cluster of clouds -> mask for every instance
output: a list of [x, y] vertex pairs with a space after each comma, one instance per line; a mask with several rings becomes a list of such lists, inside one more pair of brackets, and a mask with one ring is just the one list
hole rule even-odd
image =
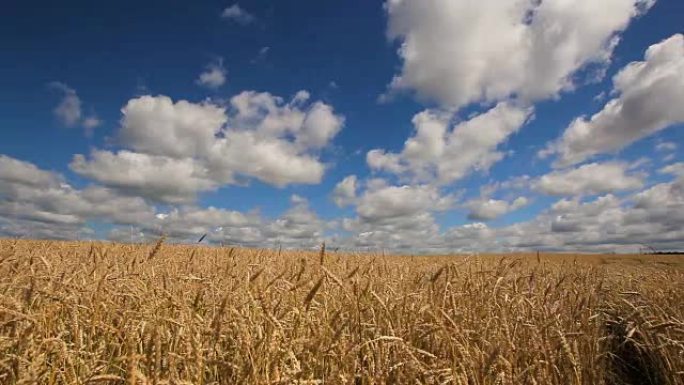
[[[637, 161], [632, 164], [617, 160], [584, 163], [600, 154], [612, 154], [634, 142], [684, 120], [680, 106], [684, 103], [684, 37], [679, 33], [648, 48], [642, 61], [629, 63], [614, 76], [610, 100], [591, 118], [580, 116], [569, 125], [560, 137], [538, 153], [540, 158], [555, 157], [552, 172], [534, 177], [523, 175], [483, 188], [480, 196], [460, 203], [453, 193], [455, 184], [473, 173], [485, 173], [510, 153], [504, 149], [508, 140], [534, 118], [534, 102], [557, 98], [580, 87], [603, 79], [623, 30], [635, 19], [653, 7], [655, 0], [567, 1], [518, 1], [505, 3], [489, 0], [473, 3], [444, 0], [389, 0], [385, 5], [389, 23], [387, 32], [389, 39], [398, 41], [402, 67], [380, 99], [384, 102], [408, 90], [420, 99], [437, 105], [413, 116], [414, 130], [399, 153], [375, 148], [365, 156], [369, 169], [377, 175], [366, 181], [354, 175], [344, 178], [331, 194], [338, 205], [355, 205], [356, 217], [344, 222], [356, 246], [375, 244], [433, 250], [469, 249], [474, 250], [527, 248], [608, 249], [622, 245], [652, 242], [684, 244], [681, 231], [670, 225], [681, 224], [681, 179], [647, 188], [648, 175]], [[504, 227], [492, 228], [485, 223], [530, 205], [533, 195], [562, 197], [560, 201], [536, 217]], [[441, 231], [434, 217], [438, 212], [464, 209], [471, 223]], [[472, 105], [480, 105], [481, 112], [460, 120], [459, 112]], [[661, 143], [658, 149], [674, 157], [675, 143]], [[370, 214], [386, 211], [395, 213], [389, 221]], [[667, 207], [660, 216], [648, 214], [656, 207]], [[645, 195], [657, 200], [647, 207], [643, 204]], [[417, 193], [429, 189], [431, 200]], [[369, 202], [378, 210], [369, 209]]]
[[[328, 103], [313, 100], [306, 90], [286, 99], [266, 92], [244, 91], [223, 102], [210, 99], [198, 102], [148, 95], [132, 98], [122, 108], [120, 125], [113, 140], [117, 149], [93, 148], [89, 154], [75, 154], [68, 168], [89, 182], [83, 188], [72, 187], [62, 175], [0, 154], [0, 234], [56, 238], [93, 237], [92, 223], [112, 223], [108, 238], [121, 241], [142, 241], [163, 232], [180, 241], [193, 240], [206, 233], [208, 241], [253, 246], [310, 247], [324, 240], [343, 248], [383, 248], [411, 252], [438, 252], [537, 249], [613, 251], [647, 244], [660, 248], [684, 248], [684, 163], [672, 163], [678, 144], [660, 141], [655, 148], [669, 165], [658, 169], [659, 182], [652, 182], [644, 162], [596, 158], [611, 155], [639, 140], [684, 121], [684, 35], [676, 34], [647, 48], [643, 60], [629, 63], [615, 73], [608, 101], [593, 116], [579, 116], [536, 155], [552, 164], [544, 175], [516, 175], [481, 187], [479, 196], [467, 198], [458, 183], [474, 173], [484, 174], [510, 154], [506, 142], [534, 119], [536, 102], [557, 98], [586, 84], [603, 80], [621, 34], [632, 20], [647, 12], [656, 0], [480, 1], [476, 3], [445, 0], [387, 0], [388, 39], [399, 42], [400, 72], [395, 75], [381, 99], [387, 101], [406, 91], [433, 106], [413, 116], [413, 131], [398, 151], [376, 148], [366, 153], [369, 176], [348, 175], [338, 182], [329, 197], [346, 215], [332, 220], [321, 219], [302, 196], [291, 195], [290, 208], [277, 218], [266, 218], [257, 210], [244, 212], [197, 205], [198, 195], [230, 185], [244, 186], [256, 180], [278, 188], [296, 184], [320, 184], [328, 166], [323, 159], [346, 120]], [[66, 126], [91, 129], [100, 124], [95, 115], [84, 116], [76, 91], [61, 83], [51, 84], [63, 97], [53, 113]], [[227, 71], [220, 58], [207, 65], [194, 83], [215, 91], [227, 82]], [[538, 197], [557, 200], [534, 217], [522, 215], [517, 223], [495, 227], [490, 223], [533, 204]], [[257, 18], [235, 3], [222, 11], [221, 18], [247, 26]], [[464, 224], [441, 226], [445, 213], [463, 212]], [[462, 117], [467, 108], [475, 106], [480, 112]]]
[[62, 175], [38, 167], [31, 163], [0, 155], [0, 233], [7, 236], [68, 239], [97, 237], [91, 225], [95, 223], [112, 224], [113, 228], [104, 235], [109, 239], [128, 242], [149, 241], [163, 233], [169, 235], [173, 240], [191, 242], [206, 234], [209, 241], [248, 246], [279, 246], [290, 247], [315, 246], [321, 243], [327, 225], [310, 209], [306, 200], [293, 195], [291, 208], [277, 218], [266, 218], [257, 211], [243, 212], [212, 207], [203, 208], [193, 204], [175, 206], [155, 205], [139, 196], [130, 195], [120, 190], [99, 185], [89, 185], [80, 189], [68, 184]]
[[[421, 97], [437, 102], [442, 108], [422, 111], [412, 118], [416, 133], [407, 140], [401, 153], [393, 153], [380, 149], [369, 151], [367, 159], [370, 168], [404, 176], [408, 174], [421, 181], [432, 179], [444, 184], [459, 180], [474, 170], [485, 171], [506, 156], [498, 148], [533, 118], [533, 102], [560, 97], [560, 93], [570, 91], [589, 81], [598, 81], [603, 77], [621, 33], [632, 19], [644, 13], [654, 4], [654, 0], [616, 0], [597, 2], [591, 0], [542, 2], [532, 0], [503, 3], [493, 0], [482, 1], [477, 4], [444, 0], [427, 0], [422, 2], [392, 0], [385, 3], [389, 19], [388, 36], [401, 42], [399, 54], [403, 61], [402, 71], [391, 81], [389, 94], [411, 89]], [[679, 107], [684, 98], [684, 35], [677, 34], [648, 48], [643, 61], [629, 63], [614, 76], [612, 95], [616, 96], [591, 118], [578, 117], [564, 131], [561, 137], [539, 152], [540, 157], [557, 156], [553, 166], [561, 168], [575, 165], [599, 154], [615, 152], [640, 139], [684, 120], [684, 111]], [[473, 103], [495, 104], [488, 110], [448, 128], [460, 109]]]
[[661, 42], [653, 45], [647, 49], [644, 60], [630, 63], [614, 76], [612, 94], [617, 96], [605, 104], [603, 109], [590, 117], [579, 117], [570, 124], [559, 139], [542, 152], [543, 157], [552, 153], [559, 154], [555, 164], [561, 167], [579, 163], [598, 154], [615, 152], [643, 138], [684, 120], [684, 109], [680, 107], [684, 101], [684, 35], [676, 34]]
[[[244, 91], [225, 101], [208, 99], [200, 102], [173, 99], [164, 95], [143, 95], [129, 100], [121, 109], [122, 116], [115, 136], [108, 141], [118, 149], [92, 148], [89, 154], [75, 154], [68, 169], [87, 180], [84, 188], [73, 187], [62, 174], [39, 168], [31, 163], [0, 154], [0, 234], [7, 236], [22, 236], [65, 239], [99, 237], [93, 229], [98, 223], [109, 229], [106, 238], [123, 241], [144, 241], [164, 233], [179, 241], [191, 241], [206, 233], [208, 241], [254, 246], [310, 246], [319, 244], [328, 225], [311, 210], [306, 199], [293, 194], [289, 209], [277, 218], [266, 218], [256, 210], [245, 212], [197, 205], [198, 194], [229, 185], [245, 186], [256, 180], [277, 187], [283, 187], [293, 184], [318, 184], [328, 167], [320, 158], [344, 125], [344, 118], [327, 103], [311, 100], [309, 92], [302, 90], [287, 100], [266, 92]], [[53, 111], [55, 118], [66, 127], [82, 127], [89, 133], [102, 123], [95, 114], [86, 115], [83, 111], [83, 102], [74, 89], [61, 82], [53, 82], [48, 86], [61, 94], [61, 99]], [[218, 57], [207, 65], [194, 82], [199, 86], [215, 90], [227, 83], [227, 72], [222, 58]], [[255, 22], [257, 18], [236, 3], [223, 10], [220, 16], [225, 20], [245, 25]]]
[[[610, 192], [595, 195], [590, 176], [587, 182], [577, 176], [579, 182], [585, 184], [589, 198], [584, 198], [573, 191], [564, 192], [564, 196], [533, 218], [502, 227], [491, 227], [484, 222], [529, 204], [527, 198], [521, 196], [511, 200], [499, 200], [485, 197], [457, 204], [454, 196], [441, 196], [437, 191], [426, 186], [371, 186], [357, 199], [356, 218], [343, 220], [343, 227], [353, 235], [342, 242], [349, 248], [382, 247], [407, 251], [448, 252], [464, 252], [537, 249], [545, 250], [592, 251], [612, 252], [616, 251], [635, 252], [645, 244], [660, 249], [681, 249], [684, 245], [684, 163], [675, 163], [658, 170], [661, 174], [673, 177], [671, 181], [654, 184], [645, 188], [641, 183], [619, 184]], [[467, 210], [473, 222], [440, 230], [433, 214], [459, 206]], [[530, 179], [528, 186], [538, 185], [543, 178]], [[346, 190], [342, 181], [337, 192]], [[610, 172], [616, 165], [610, 164], [605, 167]], [[618, 194], [619, 190], [628, 190], [626, 194]]]
[[0, 227], [0, 232], [11, 236], [32, 236], [56, 238], [72, 238], [76, 236], [85, 236], [91, 231], [86, 224], [90, 220], [102, 219], [115, 224], [131, 224], [143, 222], [153, 217], [154, 213], [142, 197], [122, 196], [111, 190], [100, 186], [90, 186], [83, 189], [77, 189], [67, 183], [64, 177], [56, 173], [41, 169], [31, 163], [0, 155]]
[[332, 106], [319, 101], [311, 102], [309, 93], [302, 90], [289, 100], [266, 93], [246, 91], [232, 97], [225, 106], [209, 101], [195, 103], [183, 100], [175, 101], [166, 96], [142, 96], [131, 100], [123, 107], [121, 125], [117, 139], [123, 149], [116, 151], [95, 149], [88, 155], [76, 154], [70, 165], [71, 170], [112, 189], [166, 203], [188, 203], [194, 201], [198, 193], [217, 190], [220, 186], [245, 184], [254, 179], [279, 187], [291, 184], [315, 184], [320, 182], [326, 167], [319, 157], [320, 153], [343, 127], [344, 118], [335, 112]]
[[420, 96], [456, 108], [476, 102], [495, 102], [515, 97], [525, 101], [541, 100], [556, 96], [559, 92], [573, 90], [577, 85], [576, 72], [587, 65], [592, 65], [582, 81], [589, 81], [601, 76], [619, 40], [618, 33], [625, 29], [632, 19], [646, 11], [654, 4], [655, 0], [614, 0], [597, 2], [592, 0], [562, 1], [546, 1], [528, 0], [505, 2], [485, 0], [476, 3], [442, 0], [411, 1], [407, 0], [389, 0], [385, 5], [389, 19], [388, 36], [401, 42], [399, 54], [403, 60], [403, 69], [391, 82], [389, 91], [413, 90]]
[[499, 146], [520, 129], [533, 113], [532, 108], [525, 108], [506, 102], [500, 102], [488, 111], [456, 124], [450, 128], [449, 124], [452, 117], [447, 112], [428, 110], [421, 112], [414, 116], [415, 135], [408, 139], [400, 153], [387, 152], [381, 149], [373, 149], [367, 153], [367, 165], [373, 170], [384, 171], [400, 176], [404, 179], [449, 184], [461, 179], [474, 171], [486, 171], [494, 164], [505, 157], [505, 153], [499, 150]]
[[630, 172], [629, 165], [623, 162], [607, 162], [603, 163], [590, 163], [574, 168], [554, 171], [544, 175], [532, 182], [534, 187], [539, 191], [548, 195], [561, 196], [568, 196], [594, 195], [627, 190], [634, 190], [642, 187], [646, 176], [642, 173]]

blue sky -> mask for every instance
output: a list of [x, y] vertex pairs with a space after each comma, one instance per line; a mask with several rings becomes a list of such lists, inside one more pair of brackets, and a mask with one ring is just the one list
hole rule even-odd
[[0, 18], [0, 128], [0, 235], [48, 238], [98, 238], [128, 241], [154, 238], [161, 230], [181, 242], [207, 233], [210, 242], [311, 247], [323, 241], [349, 249], [376, 248], [430, 252], [527, 249], [636, 251], [644, 243], [665, 249], [684, 247], [684, 165], [681, 154], [684, 71], [683, 3], [673, 0], [550, 1], [501, 4], [496, 1], [390, 0], [386, 3], [365, 1], [227, 2], [121, 2], [106, 4], [72, 1], [38, 7], [17, 3], [6, 8]]

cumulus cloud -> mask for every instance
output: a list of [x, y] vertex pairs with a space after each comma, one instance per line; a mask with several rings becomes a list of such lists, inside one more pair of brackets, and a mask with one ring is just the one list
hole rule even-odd
[[220, 59], [216, 62], [208, 64], [203, 72], [199, 76], [195, 83], [200, 86], [212, 89], [216, 89], [220, 87], [226, 83], [227, 72], [222, 63]]
[[661, 249], [679, 249], [684, 247], [684, 180], [680, 177], [670, 182], [661, 183], [622, 198], [609, 194], [587, 201], [582, 201], [577, 198], [560, 200], [549, 209], [532, 220], [503, 228], [497, 230], [497, 237], [511, 247], [532, 247], [562, 250], [615, 251], [637, 251], [640, 244], [648, 244]]
[[[133, 152], [124, 150], [115, 153], [102, 150], [92, 150], [89, 159], [79, 154], [75, 155], [69, 167], [75, 172], [110, 187], [116, 188], [129, 194], [142, 196], [152, 200], [170, 203], [187, 203], [193, 201], [197, 192], [202, 191], [210, 191], [217, 188], [221, 180], [213, 177], [203, 163], [192, 158], [173, 158], [164, 156]], [[230, 179], [224, 181], [229, 183]]]
[[206, 233], [208, 242], [253, 246], [314, 247], [323, 241], [328, 224], [310, 209], [306, 199], [295, 195], [291, 199], [291, 207], [281, 215], [273, 219], [262, 216], [257, 210], [244, 212], [213, 207], [200, 207], [183, 204], [169, 207], [166, 211], [158, 211], [142, 198], [119, 193], [119, 190], [97, 185], [90, 185], [82, 189], [73, 188], [62, 175], [41, 169], [31, 163], [0, 154], [0, 235], [7, 236], [67, 239], [95, 237], [94, 231], [88, 227], [90, 222], [96, 221], [113, 227], [108, 235], [109, 239], [128, 242], [149, 241], [164, 233], [173, 241], [194, 242]]
[[256, 212], [246, 213], [218, 208], [211, 206], [204, 208], [193, 206], [183, 206], [166, 213], [160, 213], [154, 222], [141, 225], [145, 232], [159, 231], [177, 239], [196, 239], [204, 234], [208, 234], [209, 240], [215, 239], [236, 241], [229, 236], [233, 234], [244, 233], [245, 229], [258, 228], [262, 220]]
[[23, 161], [4, 155], [0, 154], [0, 180], [8, 185], [13, 184], [19, 184], [37, 187], [51, 185], [56, 185], [60, 183], [61, 179], [59, 176], [51, 172], [43, 170], [31, 163]]
[[576, 168], [557, 171], [544, 175], [537, 179], [533, 184], [535, 189], [546, 194], [555, 195], [586, 195], [601, 194], [626, 190], [634, 190], [643, 186], [643, 175], [639, 174], [628, 174], [629, 164], [618, 162], [606, 162], [604, 163], [594, 163], [586, 164]]
[[[439, 227], [435, 222], [434, 213], [445, 211], [453, 207], [456, 197], [448, 194], [442, 194], [437, 187], [429, 185], [408, 185], [394, 186], [381, 179], [372, 179], [365, 182], [363, 192], [352, 201], [355, 206], [356, 218], [343, 218], [342, 229], [348, 234], [336, 241], [346, 247], [380, 247], [394, 249], [414, 250], [417, 245], [423, 245], [429, 243], [439, 244]], [[337, 184], [347, 187], [349, 184]]]
[[86, 133], [90, 133], [92, 129], [100, 125], [101, 121], [94, 115], [84, 117], [82, 110], [82, 102], [74, 89], [63, 83], [59, 82], [53, 82], [48, 85], [53, 89], [62, 93], [62, 97], [58, 105], [54, 108], [53, 113], [60, 123], [67, 127], [71, 127], [82, 126], [86, 131]]
[[562, 201], [553, 207], [552, 231], [565, 233], [562, 239], [565, 246], [590, 247], [605, 248], [611, 244], [626, 245], [653, 244], [664, 248], [684, 246], [682, 227], [684, 223], [684, 207], [683, 180], [679, 180], [655, 185], [648, 189], [621, 200], [611, 195], [600, 197], [593, 201], [582, 203], [576, 200], [570, 201]]
[[388, 38], [401, 41], [399, 54], [403, 62], [402, 71], [391, 81], [390, 92], [407, 89], [415, 90], [419, 96], [437, 101], [443, 105], [457, 108], [475, 102], [505, 100], [514, 96], [529, 101], [544, 99], [573, 88], [576, 84], [575, 73], [591, 64], [595, 69], [588, 79], [600, 78], [603, 69], [609, 62], [620, 32], [625, 29], [631, 19], [649, 9], [655, 0], [614, 0], [597, 2], [593, 0], [569, 1], [544, 1], [530, 0], [503, 2], [496, 0], [486, 0], [475, 3], [446, 0], [389, 0], [385, 5], [389, 20]]
[[428, 185], [411, 185], [393, 186], [380, 184], [376, 186], [371, 185], [359, 199], [356, 209], [359, 216], [367, 221], [374, 222], [379, 222], [388, 219], [400, 217], [410, 217], [425, 212], [443, 211], [452, 206], [454, 200], [453, 196], [442, 196], [436, 187]]
[[502, 102], [485, 112], [456, 124], [449, 130], [449, 114], [428, 110], [414, 116], [415, 134], [406, 141], [401, 153], [390, 153], [377, 149], [371, 150], [367, 155], [367, 162], [372, 170], [385, 171], [419, 181], [436, 181], [442, 184], [450, 183], [460, 179], [475, 171], [486, 171], [495, 163], [505, 156], [498, 148], [531, 117], [532, 109], [519, 107], [507, 102]]
[[225, 108], [208, 102], [194, 103], [183, 100], [175, 102], [167, 96], [143, 96], [129, 100], [122, 110], [122, 117], [119, 138], [122, 144], [138, 152], [175, 158], [182, 158], [195, 157], [208, 152], [216, 140], [216, 136], [228, 119]]
[[264, 237], [268, 240], [266, 243], [282, 245], [288, 247], [300, 247], [304, 246], [313, 247], [319, 245], [323, 240], [325, 224], [309, 206], [307, 200], [298, 196], [291, 197], [292, 207], [289, 209], [278, 218], [272, 221], [263, 228]]
[[468, 253], [491, 250], [505, 249], [505, 246], [499, 244], [500, 240], [498, 238], [497, 229], [491, 228], [484, 223], [480, 222], [476, 222], [454, 227], [448, 229], [440, 236], [441, 240], [441, 245], [436, 249], [451, 253], [456, 252], [470, 252]]
[[350, 234], [338, 239], [336, 243], [331, 244], [353, 249], [361, 248], [375, 249], [385, 249], [398, 252], [405, 252], [426, 251], [444, 249], [444, 244], [437, 224], [432, 213], [428, 212], [419, 212], [411, 217], [403, 216], [386, 218], [378, 222], [371, 222], [360, 217], [343, 219], [342, 228]]
[[116, 227], [111, 230], [108, 236], [110, 239], [122, 241], [149, 240], [158, 237], [160, 233], [166, 234], [172, 241], [187, 242], [195, 242], [203, 235], [206, 242], [254, 247], [280, 247], [297, 248], [318, 246], [323, 241], [326, 224], [309, 208], [307, 200], [294, 195], [291, 199], [291, 207], [278, 217], [272, 219], [261, 216], [258, 211], [243, 212], [218, 208], [212, 206], [204, 208], [191, 205], [180, 206], [164, 213], [158, 213], [153, 221], [139, 223], [134, 228]]
[[222, 10], [221, 17], [224, 19], [230, 20], [238, 23], [244, 25], [249, 24], [255, 21], [255, 17], [251, 14], [242, 8], [236, 3]]
[[470, 201], [465, 204], [465, 207], [469, 209], [468, 220], [485, 221], [492, 220], [523, 207], [529, 203], [526, 197], [519, 197], [511, 202], [504, 200], [490, 199], [479, 199]]
[[640, 139], [678, 123], [684, 122], [684, 111], [681, 107], [684, 103], [684, 35], [678, 34], [647, 48], [644, 61], [628, 63], [613, 79], [614, 88], [613, 93], [619, 95], [608, 102], [603, 109], [589, 118], [579, 117], [568, 126], [559, 140], [551, 144], [544, 154], [558, 153], [557, 166], [565, 166], [578, 163], [598, 154], [615, 152]]
[[[658, 249], [667, 250], [684, 248], [684, 169], [681, 164], [675, 163], [660, 169], [661, 174], [673, 176], [674, 180], [656, 184], [642, 190], [642, 175], [637, 175], [635, 180], [619, 183], [613, 187], [635, 190], [619, 197], [610, 193], [596, 193], [607, 189], [590, 183], [584, 184], [583, 198], [579, 195], [561, 199], [531, 219], [500, 227], [491, 227], [483, 223], [527, 204], [526, 197], [494, 199], [489, 196], [505, 186], [511, 187], [522, 183], [535, 185], [538, 181], [528, 177], [516, 178], [484, 188], [480, 198], [457, 205], [453, 196], [442, 196], [434, 187], [392, 186], [383, 180], [372, 179], [365, 182], [366, 190], [355, 200], [357, 217], [343, 219], [342, 228], [348, 235], [334, 240], [346, 248], [388, 249], [408, 253], [424, 252], [437, 253], [532, 250], [619, 252], [635, 252], [645, 243]], [[470, 209], [472, 223], [443, 229], [437, 224], [434, 214], [441, 210], [459, 206]], [[616, 166], [623, 170], [629, 166], [621, 163], [610, 163], [607, 169]], [[589, 190], [598, 195], [588, 199]]]
[[343, 207], [350, 204], [354, 202], [356, 198], [357, 187], [357, 179], [356, 175], [351, 175], [346, 177], [336, 185], [334, 189], [332, 194], [332, 198], [335, 203], [338, 207]]
[[76, 234], [87, 233], [86, 220], [102, 220], [110, 223], [127, 224], [135, 224], [153, 219], [154, 211], [142, 198], [122, 196], [109, 189], [99, 186], [89, 186], [83, 189], [77, 189], [68, 184], [61, 175], [40, 169], [31, 163], [0, 155], [0, 221], [4, 230], [0, 231], [8, 235], [65, 238], [72, 237]]
[[[411, 184], [400, 186], [392, 186], [381, 180], [370, 180], [363, 194], [355, 200], [357, 217], [346, 221], [347, 230], [353, 229], [357, 233], [352, 243], [357, 246], [371, 246], [373, 242], [386, 247], [402, 247], [408, 250], [420, 249], [435, 251], [444, 246], [444, 240], [433, 214], [454, 207], [455, 196], [442, 194], [439, 187], [455, 182], [476, 171], [485, 172], [495, 163], [504, 158], [505, 154], [500, 148], [512, 134], [518, 131], [533, 114], [532, 108], [518, 106], [510, 102], [501, 102], [490, 109], [465, 121], [452, 123], [452, 114], [446, 111], [426, 110], [414, 116], [413, 121], [415, 132], [405, 143], [401, 152], [395, 153], [375, 149], [368, 152], [366, 159], [371, 170], [388, 172]], [[493, 219], [524, 206], [527, 202], [526, 198], [521, 197], [511, 202], [483, 198], [468, 204], [471, 219], [486, 220]], [[341, 193], [351, 186], [339, 184], [337, 192]]]
[[344, 125], [344, 118], [336, 114], [331, 106], [321, 102], [309, 103], [309, 93], [300, 90], [289, 102], [268, 93], [246, 91], [233, 97], [227, 107], [208, 102], [194, 103], [182, 100], [176, 102], [165, 96], [144, 96], [130, 100], [123, 109], [118, 142], [127, 149], [117, 151], [93, 150], [89, 158], [79, 154], [75, 155], [70, 166], [72, 170], [105, 185], [148, 198], [170, 203], [186, 203], [193, 200], [198, 192], [211, 191], [223, 185], [241, 183], [240, 178], [254, 178], [279, 187], [297, 183], [312, 184], [319, 183], [326, 168], [319, 158], [319, 152], [328, 145]]
[[412, 240], [414, 249], [439, 252], [502, 250], [536, 250], [618, 252], [636, 252], [644, 243], [661, 250], [675, 250], [684, 248], [684, 180], [680, 178], [674, 181], [659, 184], [621, 199], [610, 193], [585, 202], [579, 199], [562, 199], [533, 219], [501, 227], [490, 227], [480, 222], [450, 228], [431, 237], [429, 241], [424, 241], [418, 237]]
[[[385, 248], [401, 252], [457, 252], [491, 250], [527, 250], [531, 249], [605, 251], [636, 251], [640, 244], [648, 244], [660, 249], [675, 249], [684, 247], [684, 183], [681, 164], [676, 163], [662, 168], [661, 172], [675, 178], [620, 198], [610, 194], [587, 200], [575, 197], [561, 199], [535, 218], [503, 227], [490, 227], [480, 222], [457, 226], [441, 230], [433, 215], [454, 207], [455, 197], [442, 194], [434, 185], [393, 186], [382, 180], [373, 179], [365, 182], [362, 192], [355, 200], [357, 217], [342, 219], [339, 229], [345, 233], [334, 237], [327, 233], [331, 226], [319, 218], [303, 197], [291, 197], [292, 206], [280, 216], [272, 219], [262, 217], [257, 211], [243, 212], [211, 207], [203, 208], [185, 204], [160, 213], [140, 198], [120, 194], [115, 190], [95, 185], [77, 189], [68, 184], [62, 175], [41, 169], [30, 163], [0, 155], [0, 233], [6, 236], [26, 236], [48, 238], [95, 237], [94, 231], [88, 228], [88, 221], [98, 221], [115, 225], [108, 237], [123, 241], [150, 241], [163, 231], [176, 241], [195, 241], [205, 233], [210, 242], [256, 246], [313, 247], [326, 239], [332, 247], [361, 248]], [[494, 214], [481, 213], [501, 204], [488, 205], [479, 215], [485, 220]], [[519, 198], [509, 203], [509, 208], [524, 205], [524, 198]]]

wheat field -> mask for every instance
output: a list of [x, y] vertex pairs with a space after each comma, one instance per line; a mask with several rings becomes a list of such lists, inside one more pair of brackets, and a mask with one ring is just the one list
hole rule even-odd
[[545, 255], [398, 256], [301, 251], [264, 250], [157, 244], [144, 245], [16, 240], [0, 240], [0, 384], [485, 384], [684, 384], [684, 256]]

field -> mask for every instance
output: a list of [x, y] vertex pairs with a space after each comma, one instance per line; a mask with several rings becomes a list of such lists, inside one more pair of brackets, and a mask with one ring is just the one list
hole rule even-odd
[[202, 247], [163, 244], [133, 245], [101, 243], [0, 240], [0, 384], [684, 384], [684, 256], [559, 255], [393, 256]]

